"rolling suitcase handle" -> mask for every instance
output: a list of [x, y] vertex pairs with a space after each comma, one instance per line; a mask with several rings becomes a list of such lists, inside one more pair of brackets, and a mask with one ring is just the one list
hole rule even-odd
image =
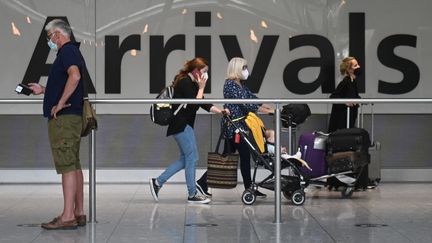
[[[371, 147], [375, 146], [374, 133], [374, 103], [370, 103], [371, 107], [371, 131], [370, 136], [371, 142], [370, 147]], [[364, 117], [363, 106], [365, 106], [365, 104], [361, 104], [360, 107], [360, 111], [358, 114], [357, 119], [357, 123], [358, 127], [363, 128], [364, 128]]]
[[363, 128], [363, 106], [364, 104], [363, 103], [359, 105], [359, 111], [357, 115], [357, 127], [362, 128]]
[[368, 172], [371, 183], [370, 188], [373, 188], [377, 186], [381, 180], [381, 165], [382, 161], [381, 154], [381, 144], [380, 142], [375, 140], [374, 127], [374, 103], [371, 103], [371, 143], [370, 147], [373, 154], [371, 154], [371, 163], [369, 166], [369, 170]]

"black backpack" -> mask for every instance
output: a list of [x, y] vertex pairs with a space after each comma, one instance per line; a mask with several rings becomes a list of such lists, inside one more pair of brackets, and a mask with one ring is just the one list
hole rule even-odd
[[289, 105], [284, 105], [282, 110], [281, 112], [282, 122], [284, 127], [288, 127], [290, 125], [289, 122], [290, 121], [296, 125], [298, 125], [304, 122], [311, 114], [310, 107], [306, 104], [287, 104]]
[[[164, 126], [169, 125], [170, 123], [177, 113], [184, 105], [180, 105], [178, 109], [176, 110], [173, 109], [173, 104], [163, 103], [158, 103], [156, 104], [152, 104], [150, 108], [150, 117], [153, 122], [159, 125]], [[164, 88], [156, 98], [157, 99], [172, 99], [174, 95], [174, 88], [172, 85]]]

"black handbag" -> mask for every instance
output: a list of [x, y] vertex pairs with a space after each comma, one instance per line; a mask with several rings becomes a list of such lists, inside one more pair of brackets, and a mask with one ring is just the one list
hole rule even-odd
[[[234, 154], [229, 152], [231, 150], [227, 150], [227, 153], [219, 153], [219, 149], [223, 136], [223, 132], [221, 132], [217, 144], [215, 151], [208, 153], [207, 163], [208, 167], [207, 174], [207, 183], [208, 187], [214, 188], [229, 189], [237, 187], [237, 172], [239, 156], [238, 154]], [[224, 141], [226, 146], [227, 144], [226, 139]]]

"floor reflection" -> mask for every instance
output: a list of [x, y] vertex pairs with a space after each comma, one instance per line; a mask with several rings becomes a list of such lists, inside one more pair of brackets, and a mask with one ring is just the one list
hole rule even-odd
[[[282, 222], [278, 224], [274, 223], [274, 198], [270, 193], [268, 198], [258, 201], [254, 205], [246, 206], [240, 200], [241, 190], [213, 190], [213, 202], [208, 205], [188, 205], [184, 198], [184, 185], [171, 185], [165, 189], [164, 199], [158, 203], [154, 202], [148, 190], [148, 185], [98, 185], [97, 223], [90, 223], [75, 230], [48, 231], [35, 224], [24, 224], [30, 222], [39, 222], [49, 215], [54, 215], [61, 209], [62, 193], [57, 186], [16, 186], [0, 185], [0, 242], [29, 242], [33, 243], [70, 242], [113, 242], [117, 243], [128, 242], [197, 242], [201, 243], [210, 242], [332, 242], [430, 242], [432, 235], [428, 222], [432, 220], [430, 208], [432, 199], [432, 187], [428, 184], [400, 184], [382, 184], [378, 189], [356, 193], [352, 199], [341, 199], [339, 193], [324, 190], [308, 191], [305, 206], [295, 206], [283, 199], [282, 204]], [[388, 227], [375, 227], [384, 225]]]

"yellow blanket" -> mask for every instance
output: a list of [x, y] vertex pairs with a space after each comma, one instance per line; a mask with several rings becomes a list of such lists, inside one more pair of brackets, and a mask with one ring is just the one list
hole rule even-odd
[[255, 141], [258, 147], [260, 152], [263, 153], [265, 152], [265, 143], [266, 141], [264, 136], [265, 130], [265, 129], [264, 125], [262, 121], [255, 113], [249, 112], [245, 120], [246, 123], [253, 135]]

